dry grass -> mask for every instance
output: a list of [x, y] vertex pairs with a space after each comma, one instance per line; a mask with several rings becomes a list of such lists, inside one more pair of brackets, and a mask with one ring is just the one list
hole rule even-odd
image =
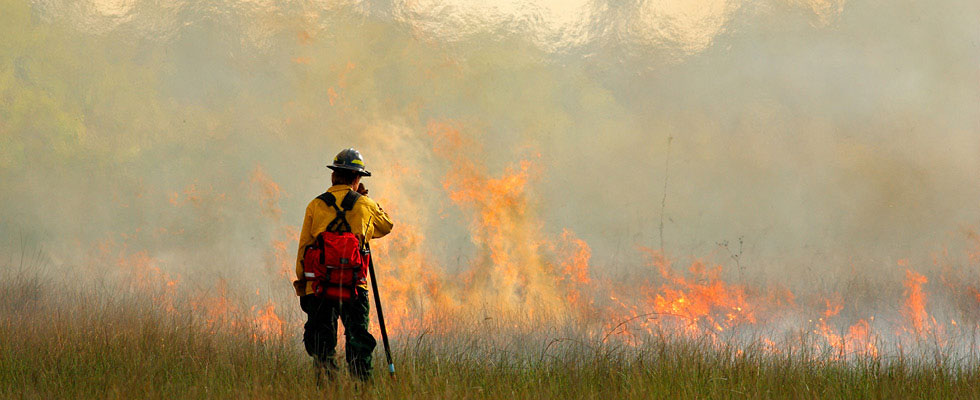
[[[865, 398], [980, 398], [980, 373], [977, 368], [906, 359], [834, 361], [802, 355], [775, 356], [759, 351], [736, 352], [688, 341], [666, 340], [639, 348], [574, 340], [555, 341], [548, 346], [524, 345], [519, 336], [502, 346], [472, 334], [406, 338], [396, 341], [395, 355], [399, 371], [394, 381], [381, 371], [371, 384], [359, 386], [345, 376], [319, 389], [312, 386], [313, 373], [296, 332], [265, 340], [256, 340], [250, 328], [216, 328], [192, 313], [163, 313], [155, 302], [135, 295], [99, 296], [80, 289], [57, 287], [25, 275], [6, 275], [0, 287], [0, 398], [336, 398], [343, 397], [384, 398], [423, 397], [450, 398]], [[379, 347], [376, 360], [384, 359]]]

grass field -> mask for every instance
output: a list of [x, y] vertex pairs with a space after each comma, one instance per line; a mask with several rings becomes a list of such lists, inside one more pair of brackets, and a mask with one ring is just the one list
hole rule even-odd
[[383, 354], [379, 345], [376, 357], [376, 375], [369, 385], [357, 385], [345, 375], [321, 388], [314, 387], [310, 361], [303, 351], [298, 326], [270, 336], [233, 315], [217, 325], [175, 303], [163, 306], [150, 298], [130, 293], [111, 296], [48, 284], [39, 278], [5, 275], [0, 292], [0, 398], [355, 398], [403, 398], [408, 397], [467, 398], [980, 398], [980, 372], [975, 365], [917, 357], [869, 357], [839, 361], [817, 354], [774, 354], [765, 351], [733, 350], [696, 341], [664, 339], [636, 347], [607, 342], [519, 335], [503, 340], [475, 332], [397, 338], [393, 346], [399, 375], [393, 381], [383, 371]]

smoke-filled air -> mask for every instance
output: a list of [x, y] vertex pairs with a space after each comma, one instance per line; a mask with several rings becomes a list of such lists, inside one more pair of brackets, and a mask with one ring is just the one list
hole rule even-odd
[[[276, 397], [293, 389], [234, 384], [252, 377], [221, 351], [179, 358], [176, 365], [203, 357], [234, 372], [218, 386], [176, 390], [156, 377], [133, 378], [137, 388], [76, 372], [92, 349], [42, 362], [47, 372], [28, 374], [30, 357], [59, 353], [44, 337], [144, 349], [157, 339], [140, 339], [149, 325], [174, 343], [201, 343], [238, 341], [252, 353], [273, 352], [277, 370], [313, 375], [303, 344], [305, 315], [293, 287], [306, 205], [332, 185], [329, 166], [340, 149], [357, 148], [373, 175], [360, 180], [394, 223], [390, 235], [371, 241], [378, 288], [400, 378], [389, 382], [373, 302], [369, 328], [378, 341], [372, 397], [594, 396], [633, 397], [659, 396], [716, 397], [714, 381], [669, 392], [611, 377], [581, 392], [535, 392], [535, 383], [514, 392], [472, 381], [444, 391], [413, 387], [429, 363], [475, 372], [488, 362], [500, 377], [558, 365], [588, 365], [598, 358], [632, 371], [669, 358], [673, 349], [713, 360], [724, 372], [747, 356], [764, 366], [776, 359], [888, 375], [872, 367], [944, 371], [948, 387], [930, 395], [974, 395], [980, 355], [980, 3], [974, 1], [774, 0], [286, 1], [0, 0], [0, 330], [1, 393], [44, 396], [54, 389], [29, 382], [73, 382], [64, 393], [102, 397]], [[786, 393], [793, 397], [851, 397], [818, 385]], [[879, 388], [872, 397], [901, 394]]]

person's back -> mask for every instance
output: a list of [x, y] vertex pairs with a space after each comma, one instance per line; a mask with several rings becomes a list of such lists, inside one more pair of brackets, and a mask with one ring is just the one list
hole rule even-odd
[[[334, 359], [337, 336], [337, 318], [344, 322], [346, 341], [346, 358], [351, 374], [362, 379], [368, 379], [371, 369], [371, 356], [377, 340], [367, 331], [370, 305], [367, 284], [362, 279], [357, 285], [351, 298], [343, 300], [315, 294], [315, 284], [304, 272], [304, 255], [308, 247], [316, 243], [318, 235], [325, 231], [337, 231], [337, 216], [342, 212], [341, 224], [344, 231], [352, 232], [364, 248], [371, 239], [385, 236], [392, 228], [392, 221], [376, 202], [367, 196], [368, 192], [360, 182], [361, 177], [370, 176], [359, 153], [352, 148], [339, 153], [330, 167], [333, 171], [332, 185], [327, 191], [331, 196], [320, 196], [312, 200], [307, 206], [300, 235], [296, 269], [297, 279], [294, 284], [302, 309], [309, 316], [304, 328], [304, 343], [307, 351], [316, 361], [318, 372], [322, 369], [331, 377], [337, 367]], [[351, 204], [344, 204], [344, 200], [355, 187], [360, 196], [349, 196], [356, 201]], [[335, 204], [327, 204], [325, 199], [333, 200]]]

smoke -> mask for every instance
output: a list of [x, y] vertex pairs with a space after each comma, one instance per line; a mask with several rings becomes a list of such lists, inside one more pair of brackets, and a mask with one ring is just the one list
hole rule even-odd
[[[899, 293], [908, 260], [921, 271], [954, 265], [952, 273], [968, 276], [977, 264], [934, 262], [936, 253], [963, 255], [975, 241], [963, 238], [980, 224], [980, 101], [976, 2], [698, 1], [484, 3], [450, 2], [329, 2], [214, 1], [161, 4], [145, 1], [3, 1], [0, 23], [0, 232], [11, 260], [25, 243], [46, 251], [55, 271], [88, 277], [124, 273], [137, 254], [150, 269], [204, 291], [225, 284], [288, 302], [297, 231], [307, 202], [328, 187], [327, 161], [344, 146], [361, 149], [375, 175], [365, 183], [396, 220], [396, 230], [380, 244], [398, 267], [392, 295], [432, 303], [413, 307], [462, 308], [490, 301], [523, 309], [564, 309], [564, 299], [589, 297], [576, 291], [583, 261], [591, 276], [623, 280], [649, 272], [649, 261], [638, 248], [660, 248], [672, 258], [708, 257], [727, 266], [726, 276], [794, 287], [841, 289], [862, 277], [878, 277]], [[543, 284], [556, 275], [561, 284]]]

